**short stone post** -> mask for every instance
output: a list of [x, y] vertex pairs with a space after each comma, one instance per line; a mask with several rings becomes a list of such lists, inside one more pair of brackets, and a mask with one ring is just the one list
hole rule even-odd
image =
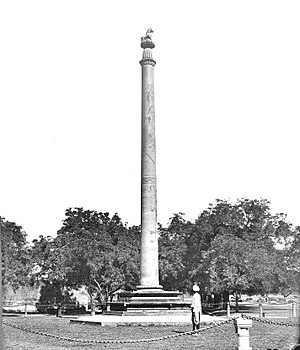
[[91, 316], [95, 316], [95, 308], [94, 299], [92, 295], [91, 300], [91, 309], [90, 314]]
[[227, 316], [229, 319], [230, 315], [230, 302], [227, 302]]
[[296, 312], [296, 303], [294, 300], [292, 303], [292, 317], [297, 317]]
[[238, 346], [234, 348], [236, 349], [234, 350], [252, 350], [252, 347], [250, 347], [249, 338], [249, 331], [252, 326], [252, 320], [240, 318], [236, 318], [234, 322], [235, 322], [236, 332], [238, 336]]
[[259, 302], [259, 317], [262, 318], [263, 316], [262, 306], [262, 302]]
[[58, 317], [62, 317], [62, 304], [60, 301], [58, 304], [57, 302], [57, 306], [56, 315]]
[[27, 317], [28, 309], [27, 302], [25, 302], [24, 313], [24, 317]]

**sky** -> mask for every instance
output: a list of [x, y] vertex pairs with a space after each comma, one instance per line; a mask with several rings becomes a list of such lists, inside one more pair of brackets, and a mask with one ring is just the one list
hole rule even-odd
[[0, 16], [0, 75], [1, 134], [0, 139], [1, 169], [0, 215], [22, 226], [30, 241], [42, 234], [55, 236], [65, 217], [65, 209], [75, 207], [118, 214], [129, 225], [140, 225], [141, 107], [141, 68], [139, 62], [142, 57], [140, 39], [151, 26], [153, 30], [155, 69], [155, 96], [157, 163], [158, 221], [166, 226], [173, 213], [183, 212], [187, 220], [195, 220], [199, 214], [218, 198], [234, 202], [238, 198], [269, 199], [272, 214], [284, 212], [291, 224], [300, 225], [299, 201], [300, 197], [299, 133], [300, 55], [300, 1], [241, 1], [142, 1], [44, 0], [19, 1], [1, 1]]

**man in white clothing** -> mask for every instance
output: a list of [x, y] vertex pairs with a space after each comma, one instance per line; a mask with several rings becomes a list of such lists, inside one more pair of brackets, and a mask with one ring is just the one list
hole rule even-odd
[[201, 306], [201, 298], [199, 292], [199, 286], [195, 284], [193, 287], [194, 296], [193, 294], [193, 296], [191, 308], [192, 312], [192, 318], [193, 330], [201, 328], [200, 327], [200, 317], [202, 313]]

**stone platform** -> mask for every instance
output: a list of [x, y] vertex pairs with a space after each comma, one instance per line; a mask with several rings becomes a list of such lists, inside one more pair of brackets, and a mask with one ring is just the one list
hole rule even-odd
[[[120, 316], [114, 315], [107, 315], [103, 314], [94, 316], [83, 316], [76, 318], [70, 320], [70, 322], [75, 322], [85, 324], [92, 324], [102, 326], [142, 326], [175, 325], [179, 325], [188, 324], [192, 325], [191, 320], [191, 314], [185, 313], [186, 314], [172, 315], [124, 315]], [[222, 321], [226, 319], [226, 317], [218, 317], [207, 315], [201, 315], [201, 324], [205, 325], [213, 322]]]
[[[70, 322], [77, 322], [87, 324], [97, 324], [101, 326], [116, 326], [120, 325], [131, 326], [138, 326], [173, 325], [192, 324], [191, 319], [191, 300], [184, 300], [181, 292], [177, 291], [165, 291], [161, 289], [140, 289], [130, 292], [123, 292], [118, 295], [118, 300], [108, 304], [108, 310], [99, 315], [91, 316], [83, 316], [71, 319]], [[216, 317], [204, 314], [201, 318], [201, 324], [207, 324], [225, 319], [222, 317]]]
[[118, 295], [118, 301], [109, 303], [109, 311], [105, 312], [107, 314], [112, 315], [122, 315], [126, 316], [135, 315], [160, 315], [158, 316], [164, 315], [183, 314], [181, 313], [189, 314], [191, 303], [182, 299], [182, 293], [178, 291], [150, 290], [148, 289], [142, 289], [129, 292], [123, 292]]

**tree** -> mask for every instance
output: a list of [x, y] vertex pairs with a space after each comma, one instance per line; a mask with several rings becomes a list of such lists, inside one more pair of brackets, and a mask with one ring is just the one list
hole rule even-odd
[[31, 276], [32, 270], [32, 262], [30, 256], [30, 250], [26, 238], [26, 234], [23, 230], [22, 227], [13, 222], [8, 221], [1, 217], [1, 246], [2, 268], [2, 286], [11, 285], [14, 291], [20, 287], [32, 284]]
[[92, 301], [95, 297], [102, 303], [106, 303], [111, 300], [114, 292], [121, 288], [130, 289], [137, 283], [138, 275], [139, 240], [140, 232], [139, 227], [133, 227], [127, 228], [116, 214], [111, 217], [106, 213], [87, 210], [80, 208], [71, 208], [66, 211], [66, 217], [60, 230], [55, 238], [42, 236], [33, 242], [32, 255], [36, 265], [36, 277], [47, 286], [47, 292], [52, 287], [56, 301], [60, 302], [67, 290], [86, 287]]
[[284, 274], [288, 288], [286, 288], [286, 294], [290, 294], [292, 292], [296, 292], [296, 291], [300, 292], [300, 226], [297, 226], [293, 231], [293, 235], [288, 244], [284, 248], [282, 252], [282, 256], [281, 260], [286, 266], [286, 274]]
[[[186, 265], [189, 269], [189, 281], [199, 281], [203, 290], [216, 293], [216, 289], [220, 292], [237, 288], [238, 283], [245, 282], [243, 290], [247, 289], [249, 293], [261, 293], [287, 290], [289, 282], [287, 277], [287, 256], [290, 252], [289, 248], [295, 234], [291, 224], [287, 222], [286, 215], [282, 214], [271, 215], [268, 201], [264, 199], [258, 199], [252, 200], [243, 198], [238, 200], [233, 204], [226, 200], [217, 200], [215, 204], [210, 204], [208, 208], [201, 213], [190, 231], [186, 240], [188, 253]], [[212, 268], [211, 263], [217, 263], [213, 258], [213, 252], [217, 253], [219, 244], [221, 248], [232, 252], [233, 259], [243, 262], [243, 258], [238, 255], [240, 251], [253, 250], [253, 254], [248, 256], [249, 263], [253, 268], [247, 271], [247, 281], [237, 274], [244, 270], [225, 271], [228, 275], [222, 277], [224, 266], [231, 263], [219, 260], [218, 264], [214, 264]], [[224, 236], [233, 244], [232, 248], [225, 246]], [[231, 278], [231, 288], [225, 283], [229, 277], [235, 276], [235, 281]], [[218, 278], [218, 283], [211, 278], [212, 269]], [[224, 277], [224, 283], [220, 283]], [[269, 264], [272, 260], [273, 266]], [[284, 248], [284, 253], [280, 248]]]
[[[60, 238], [54, 238], [49, 236], [45, 237], [41, 235], [38, 240], [34, 239], [31, 251], [32, 260], [34, 261], [34, 278], [37, 284], [42, 285], [40, 303], [47, 303], [49, 302], [58, 304], [58, 316], [61, 316], [61, 309], [64, 296], [67, 291], [68, 287], [67, 275], [70, 271], [69, 267], [67, 267], [67, 262], [70, 258], [69, 252], [66, 246], [62, 245]], [[43, 292], [47, 289], [47, 293]]]
[[259, 293], [263, 295], [276, 290], [277, 287], [276, 282], [276, 269], [273, 268], [276, 261], [276, 254], [275, 249], [272, 255], [264, 247], [261, 243], [252, 241], [246, 241], [233, 235], [227, 234], [216, 236], [207, 255], [207, 263], [209, 267], [210, 285], [213, 291], [220, 292], [225, 290], [235, 295], [236, 303], [236, 309], [238, 312], [238, 301], [241, 293], [253, 294]]
[[125, 227], [117, 214], [110, 217], [108, 213], [104, 213], [76, 208], [66, 210], [66, 217], [56, 239], [61, 250], [65, 250], [69, 256], [64, 262], [63, 267], [66, 272], [66, 279], [68, 287], [78, 288], [82, 286], [86, 286], [91, 298], [96, 297], [102, 302], [106, 303], [111, 300], [114, 292], [121, 288], [129, 288], [137, 282], [138, 273], [139, 231], [137, 227], [129, 228]]
[[190, 222], [185, 220], [182, 213], [174, 214], [169, 223], [167, 228], [164, 228], [159, 224], [159, 263], [160, 279], [165, 289], [173, 290], [178, 289], [184, 291], [187, 287], [187, 269], [186, 260], [188, 253], [186, 239], [187, 241], [188, 234], [192, 226]]
[[209, 294], [214, 292], [210, 286], [209, 275], [208, 252], [215, 237], [229, 234], [238, 235], [240, 230], [243, 215], [239, 208], [225, 200], [218, 199], [214, 205], [210, 203], [209, 207], [200, 214], [195, 222], [187, 240], [188, 244], [188, 250], [187, 265], [189, 268], [189, 278], [190, 282], [194, 281], [198, 281], [202, 291]]

